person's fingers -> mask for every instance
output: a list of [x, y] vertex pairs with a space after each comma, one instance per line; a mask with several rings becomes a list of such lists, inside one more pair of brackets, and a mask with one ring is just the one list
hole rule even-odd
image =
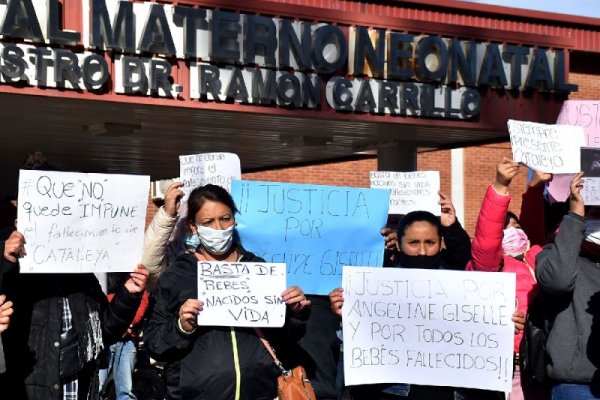
[[[12, 310], [13, 305], [12, 301], [6, 301], [8, 302], [4, 302], [0, 307], [0, 309], [1, 311]], [[12, 314], [12, 311], [11, 312]]]
[[291, 305], [299, 303], [305, 299], [304, 295], [298, 295], [285, 300], [285, 303]]
[[299, 287], [295, 286], [290, 286], [292, 287], [287, 288], [281, 295], [283, 302], [287, 302], [288, 299], [299, 296], [303, 296], [304, 294], [302, 290]]

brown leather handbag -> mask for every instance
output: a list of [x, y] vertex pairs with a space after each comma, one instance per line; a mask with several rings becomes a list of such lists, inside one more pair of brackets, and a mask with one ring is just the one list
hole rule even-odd
[[274, 351], [259, 329], [255, 329], [257, 334], [265, 347], [273, 359], [274, 363], [282, 373], [278, 377], [278, 400], [316, 400], [316, 396], [313, 388], [307, 376], [305, 369], [300, 365], [290, 370], [286, 370], [276, 356]]

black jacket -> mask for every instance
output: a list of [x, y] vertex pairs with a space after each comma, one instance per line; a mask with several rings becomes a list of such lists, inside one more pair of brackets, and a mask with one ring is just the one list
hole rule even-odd
[[[15, 311], [11, 319], [11, 326], [2, 334], [7, 367], [7, 373], [0, 375], [0, 387], [3, 393], [11, 393], [11, 399], [47, 400], [62, 399], [62, 386], [59, 376], [59, 358], [62, 317], [62, 297], [69, 298], [73, 319], [87, 320], [88, 314], [86, 304], [99, 311], [105, 348], [118, 340], [127, 329], [134, 317], [141, 300], [141, 294], [130, 294], [123, 288], [109, 305], [96, 277], [92, 274], [20, 274], [18, 264], [13, 269], [4, 271], [3, 283], [0, 291], [13, 301]], [[95, 398], [97, 391], [97, 368], [96, 361], [92, 359], [78, 374], [80, 393], [80, 399]]]
[[[144, 344], [150, 355], [157, 360], [170, 363], [167, 373], [167, 379], [172, 386], [178, 382], [181, 398], [186, 400], [203, 399], [215, 400], [235, 398], [236, 388], [236, 372], [235, 353], [239, 361], [238, 367], [241, 375], [239, 390], [241, 399], [256, 400], [272, 400], [277, 396], [276, 383], [278, 371], [271, 357], [252, 328], [214, 327], [199, 327], [190, 336], [178, 331], [177, 324], [179, 308], [187, 299], [198, 298], [197, 283], [197, 260], [193, 254], [187, 253], [177, 257], [173, 265], [169, 266], [160, 278], [150, 300], [150, 318], [144, 332]], [[308, 309], [295, 316], [288, 310], [284, 327], [276, 329], [261, 329], [264, 335], [275, 349], [279, 358], [287, 369], [294, 366], [296, 342], [304, 335]], [[262, 262], [265, 261], [248, 252], [244, 252], [241, 261], [248, 262]]]

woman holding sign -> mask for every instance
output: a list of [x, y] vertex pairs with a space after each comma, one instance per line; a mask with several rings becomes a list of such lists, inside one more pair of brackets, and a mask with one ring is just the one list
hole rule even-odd
[[[254, 329], [223, 326], [197, 327], [198, 314], [203, 311], [203, 302], [198, 299], [198, 261], [265, 262], [258, 257], [242, 248], [235, 238], [235, 214], [237, 210], [232, 197], [225, 189], [214, 185], [207, 185], [194, 189], [189, 197], [187, 223], [197, 240], [195, 253], [188, 252], [181, 255], [161, 275], [151, 297], [152, 312], [144, 334], [144, 342], [151, 356], [160, 361], [168, 362], [167, 379], [171, 398], [196, 399], [260, 399], [271, 400], [277, 397], [277, 381], [278, 369]], [[294, 367], [289, 352], [304, 334], [310, 304], [299, 287], [290, 287], [281, 294], [283, 300], [287, 305], [286, 321], [282, 328], [263, 329], [264, 335], [277, 352], [277, 356], [288, 369]]]
[[[454, 208], [449, 198], [441, 194], [440, 204], [442, 208], [442, 214], [441, 219], [426, 211], [416, 211], [406, 214], [400, 221], [397, 232], [398, 238], [397, 246], [399, 250], [397, 263], [393, 267], [400, 268], [448, 269], [464, 269], [466, 262], [465, 251], [470, 251], [470, 240], [467, 234], [456, 219]], [[350, 393], [354, 399], [384, 400], [391, 399], [416, 400], [453, 400], [459, 396], [455, 388], [438, 386], [399, 384], [394, 385], [386, 384], [378, 385], [363, 385], [350, 387]], [[344, 299], [342, 288], [337, 288], [329, 294], [332, 311], [341, 317]], [[441, 245], [443, 237], [446, 248]]]
[[[523, 321], [529, 305], [538, 292], [535, 277], [536, 256], [542, 249], [538, 244], [531, 246], [528, 233], [538, 242], [545, 243], [543, 209], [543, 203], [522, 213], [529, 220], [536, 220], [528, 225], [532, 227], [526, 232], [515, 215], [507, 210], [511, 199], [508, 190], [513, 178], [519, 173], [520, 164], [505, 158], [497, 165], [495, 182], [487, 189], [481, 208], [472, 245], [472, 258], [467, 267], [468, 270], [497, 272], [498, 271], [512, 272], [516, 274], [517, 311], [515, 317]], [[523, 337], [522, 324], [515, 332], [514, 348], [515, 356], [513, 386], [510, 396], [511, 400], [526, 399], [545, 399], [550, 397], [543, 389], [529, 385], [526, 379], [521, 380], [519, 361], [520, 345]], [[543, 182], [550, 178], [549, 174], [536, 173], [531, 187], [538, 192], [529, 191], [537, 198], [524, 198], [523, 207], [529, 202], [542, 199]], [[536, 213], [542, 214], [534, 219]]]

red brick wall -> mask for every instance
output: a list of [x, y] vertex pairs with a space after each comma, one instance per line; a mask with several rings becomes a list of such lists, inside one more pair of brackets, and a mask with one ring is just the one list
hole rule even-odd
[[358, 187], [369, 187], [370, 183], [369, 178], [369, 171], [377, 171], [377, 159], [374, 157], [369, 159], [322, 164], [318, 164], [307, 166], [284, 168], [265, 171], [246, 173], [242, 173], [242, 179], [257, 181], [268, 181], [294, 183], [321, 184], [325, 185]]
[[579, 73], [575, 73], [571, 72], [569, 75], [569, 81], [579, 85], [579, 89], [578, 92], [575, 92], [570, 95], [570, 99], [581, 100], [600, 100], [600, 76], [598, 75]]
[[[466, 148], [464, 152], [465, 220], [465, 228], [471, 236], [474, 234], [475, 227], [484, 194], [490, 184], [494, 181], [495, 177], [496, 165], [504, 157], [511, 157], [510, 143], [500, 143], [500, 144], [480, 146], [476, 147]], [[521, 197], [526, 188], [528, 168], [522, 166], [520, 171], [513, 181], [510, 188], [511, 200], [509, 209], [517, 215], [520, 215]]]

